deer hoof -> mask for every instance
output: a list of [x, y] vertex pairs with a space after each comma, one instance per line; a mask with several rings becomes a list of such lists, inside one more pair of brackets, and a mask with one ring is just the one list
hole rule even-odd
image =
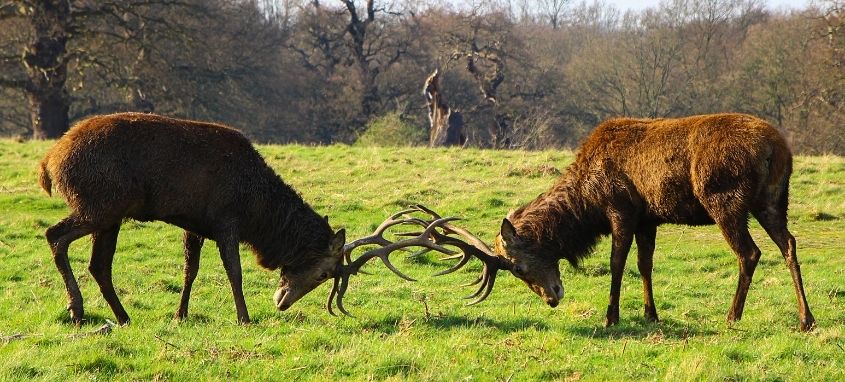
[[811, 316], [809, 316], [802, 319], [800, 325], [800, 331], [805, 332], [809, 332], [813, 330], [816, 326], [814, 318]]

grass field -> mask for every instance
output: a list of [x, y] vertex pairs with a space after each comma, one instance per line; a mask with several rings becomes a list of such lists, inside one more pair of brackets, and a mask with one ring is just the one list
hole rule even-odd
[[[845, 380], [845, 194], [845, 159], [837, 157], [797, 157], [791, 185], [790, 229], [796, 237], [808, 299], [819, 326], [811, 333], [797, 332], [797, 308], [790, 275], [774, 245], [754, 221], [751, 232], [764, 253], [753, 282], [742, 321], [729, 325], [724, 321], [736, 287], [738, 269], [735, 258], [715, 227], [664, 226], [659, 229], [654, 274], [656, 305], [662, 322], [654, 324], [642, 319], [642, 290], [634, 256], [630, 256], [623, 282], [620, 325], [607, 329], [602, 326], [609, 292], [609, 239], [604, 240], [578, 271], [561, 264], [566, 294], [559, 307], [552, 310], [511, 274], [501, 276], [493, 293], [483, 304], [467, 308], [460, 297], [473, 291], [456, 285], [473, 280], [481, 266], [476, 262], [456, 274], [435, 278], [428, 276], [448, 265], [432, 259], [408, 260], [398, 253], [396, 264], [419, 282], [404, 282], [376, 263], [366, 268], [374, 274], [353, 277], [345, 305], [357, 318], [334, 318], [322, 308], [330, 286], [326, 283], [285, 312], [278, 312], [271, 302], [279, 274], [259, 269], [251, 253], [242, 247], [245, 295], [254, 324], [237, 325], [232, 295], [215, 246], [206, 245], [186, 322], [173, 321], [182, 281], [181, 230], [162, 223], [125, 222], [119, 238], [114, 275], [116, 288], [133, 321], [104, 335], [93, 333], [113, 316], [87, 270], [91, 241], [83, 239], [71, 245], [70, 258], [84, 296], [87, 323], [78, 329], [69, 324], [64, 287], [43, 237], [43, 231], [68, 213], [61, 197], [48, 197], [37, 185], [35, 167], [51, 142], [16, 143], [8, 140], [0, 142], [0, 380], [419, 380], [432, 381], [481, 380]], [[490, 241], [504, 215], [548, 188], [573, 157], [569, 152], [544, 152], [281, 146], [261, 146], [260, 151], [287, 182], [295, 187], [318, 212], [329, 215], [334, 228], [346, 227], [350, 239], [366, 235], [390, 213], [414, 202], [424, 203], [446, 215], [463, 216], [462, 225]]]

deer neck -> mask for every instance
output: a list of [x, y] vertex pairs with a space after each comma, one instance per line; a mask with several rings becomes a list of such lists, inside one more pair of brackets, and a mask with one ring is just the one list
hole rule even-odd
[[600, 238], [610, 232], [609, 222], [599, 203], [590, 199], [589, 193], [585, 192], [580, 181], [566, 176], [548, 192], [540, 196], [524, 208], [520, 215], [523, 219], [517, 224], [519, 233], [538, 241], [544, 255], [558, 260], [565, 259], [575, 266], [584, 258], [589, 256]]
[[254, 216], [242, 224], [243, 239], [255, 253], [261, 266], [270, 269], [277, 269], [281, 267], [299, 267], [318, 260], [314, 257], [325, 252], [333, 233], [327, 221], [316, 213], [296, 192], [283, 183], [276, 186], [274, 191], [267, 193], [270, 197], [259, 200], [253, 205], [254, 211], [248, 215]]

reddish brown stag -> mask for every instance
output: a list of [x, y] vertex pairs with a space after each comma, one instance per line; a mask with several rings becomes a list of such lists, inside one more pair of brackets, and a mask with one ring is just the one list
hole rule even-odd
[[390, 247], [371, 250], [346, 266], [342, 261], [361, 241], [345, 246], [345, 231], [332, 232], [326, 218], [320, 216], [269, 167], [244, 136], [234, 129], [215, 124], [169, 118], [148, 114], [125, 113], [88, 118], [78, 123], [47, 153], [40, 166], [40, 185], [50, 194], [54, 187], [65, 197], [71, 211], [68, 217], [46, 230], [46, 235], [57, 267], [64, 281], [68, 296], [68, 308], [73, 323], [83, 321], [83, 299], [68, 259], [68, 246], [85, 235], [92, 235], [93, 245], [89, 269], [120, 324], [129, 323], [129, 317], [117, 296], [112, 281], [112, 266], [120, 224], [126, 218], [142, 221], [161, 220], [184, 229], [184, 282], [176, 318], [186, 318], [192, 284], [197, 275], [201, 248], [206, 237], [216, 242], [233, 292], [238, 321], [250, 322], [243, 294], [239, 242], [245, 243], [255, 252], [259, 265], [270, 270], [280, 269], [280, 279], [273, 303], [283, 311], [303, 296], [330, 278], [336, 279], [333, 295], [340, 289], [337, 280], [343, 280], [343, 294], [348, 276], [355, 273], [368, 259], [379, 257], [396, 273], [386, 256], [395, 249], [417, 245], [440, 250], [426, 235], [396, 243], [378, 240], [372, 243]]
[[792, 156], [785, 140], [774, 128], [761, 119], [741, 114], [717, 114], [675, 119], [612, 119], [600, 124], [582, 145], [574, 161], [551, 189], [510, 214], [503, 222], [495, 247], [501, 263], [488, 268], [487, 279], [499, 269], [508, 269], [554, 308], [565, 293], [557, 262], [564, 258], [574, 266], [587, 255], [603, 235], [612, 237], [610, 298], [605, 325], [615, 325], [619, 319], [619, 299], [623, 270], [630, 247], [635, 239], [638, 247], [638, 268], [642, 278], [646, 319], [658, 321], [652, 290], [652, 262], [657, 226], [666, 223], [693, 225], [716, 224], [738, 259], [739, 282], [727, 319], [732, 322], [741, 318], [747, 293], [761, 253], [748, 231], [748, 215], [754, 216], [779, 248], [793, 279], [801, 330], [810, 330], [815, 322], [806, 301], [794, 238], [787, 228], [788, 187], [792, 166]]

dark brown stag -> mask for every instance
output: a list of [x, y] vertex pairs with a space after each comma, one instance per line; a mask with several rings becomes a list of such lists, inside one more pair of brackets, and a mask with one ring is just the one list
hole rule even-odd
[[[644, 289], [645, 318], [658, 321], [652, 290], [652, 264], [657, 226], [666, 223], [693, 225], [717, 224], [738, 259], [739, 283], [727, 319], [732, 322], [741, 318], [746, 297], [761, 252], [748, 231], [748, 215], [754, 216], [779, 248], [793, 279], [801, 330], [810, 330], [815, 322], [807, 303], [796, 252], [796, 241], [787, 228], [788, 185], [792, 167], [791, 153], [783, 137], [765, 121], [742, 114], [717, 114], [675, 119], [612, 119], [601, 124], [582, 145], [575, 160], [552, 189], [508, 215], [496, 240], [496, 252], [502, 258], [499, 268], [509, 270], [554, 308], [565, 292], [557, 264], [562, 258], [575, 265], [587, 255], [602, 236], [609, 234], [612, 238], [610, 298], [605, 325], [615, 325], [619, 319], [619, 299], [623, 270], [632, 241], [637, 240], [638, 266]], [[486, 278], [493, 279], [497, 268], [489, 266]]]
[[[424, 236], [391, 244], [380, 236], [386, 226], [402, 223], [402, 219], [384, 223], [378, 238], [362, 239], [345, 246], [345, 231], [332, 232], [326, 218], [319, 215], [269, 167], [244, 136], [235, 130], [220, 125], [135, 113], [123, 113], [89, 118], [76, 124], [46, 155], [40, 165], [40, 185], [50, 194], [54, 187], [65, 197], [71, 211], [67, 217], [46, 231], [53, 258], [66, 286], [72, 322], [79, 323], [83, 320], [83, 299], [68, 260], [68, 247], [73, 241], [90, 234], [94, 240], [89, 269], [120, 324], [129, 323], [129, 317], [117, 296], [112, 281], [112, 266], [118, 234], [122, 221], [127, 218], [143, 221], [163, 221], [185, 229], [184, 240], [185, 255], [184, 282], [176, 318], [186, 318], [192, 284], [198, 273], [200, 250], [205, 237], [216, 241], [233, 292], [238, 320], [245, 323], [250, 321], [242, 290], [242, 278], [238, 243], [243, 242], [250, 246], [262, 268], [281, 270], [279, 286], [274, 296], [275, 305], [282, 311], [331, 277], [342, 282], [338, 299], [339, 305], [348, 279], [369, 259], [379, 257], [399, 275], [386, 256], [395, 249], [416, 245], [449, 252]], [[367, 252], [349, 265], [343, 264], [344, 255], [365, 242], [387, 246]]]

